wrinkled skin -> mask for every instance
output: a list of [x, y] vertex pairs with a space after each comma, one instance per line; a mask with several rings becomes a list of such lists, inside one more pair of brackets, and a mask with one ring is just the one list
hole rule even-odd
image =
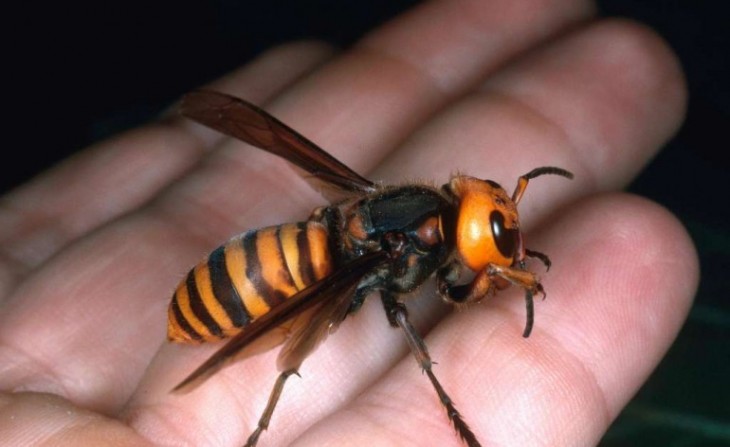
[[[455, 171], [496, 181], [510, 189], [519, 175], [541, 165], [561, 166], [575, 173], [575, 181], [542, 177], [532, 181], [519, 208], [529, 247], [550, 255], [554, 266], [547, 274], [537, 261], [529, 266], [541, 275], [549, 299], [536, 302], [536, 326], [530, 339], [521, 338], [525, 304], [515, 287], [464, 311], [453, 312], [437, 300], [430, 282], [407, 305], [437, 364], [434, 370], [483, 445], [546, 445], [577, 446], [594, 445], [662, 358], [686, 317], [698, 279], [697, 259], [685, 230], [667, 210], [645, 199], [620, 192], [682, 123], [686, 99], [685, 84], [675, 56], [651, 29], [623, 20], [595, 20], [593, 4], [581, 0], [481, 1], [431, 0], [365, 36], [355, 47], [339, 55], [321, 43], [299, 42], [275, 48], [211, 86], [258, 103], [362, 174], [378, 180], [430, 179], [441, 185]], [[240, 446], [253, 428], [276, 376], [273, 352], [230, 366], [188, 395], [168, 391], [218, 346], [172, 346], [165, 342], [166, 307], [178, 279], [205, 254], [232, 235], [249, 228], [302, 219], [323, 201], [284, 161], [172, 116], [96, 145], [5, 196], [0, 205], [0, 437], [11, 445], [159, 445]], [[261, 445], [460, 445], [430, 385], [415, 364], [400, 333], [389, 328], [378, 300], [371, 300], [302, 366], [302, 378], [291, 379]]]

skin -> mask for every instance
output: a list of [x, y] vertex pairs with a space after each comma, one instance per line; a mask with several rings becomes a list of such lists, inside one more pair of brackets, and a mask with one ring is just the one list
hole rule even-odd
[[[575, 446], [594, 445], [662, 358], [686, 317], [697, 284], [698, 266], [693, 246], [678, 220], [655, 202], [620, 192], [682, 124], [686, 101], [685, 84], [675, 56], [651, 30], [626, 20], [596, 20], [592, 3], [576, 0], [435, 1], [424, 3], [364, 37], [355, 47], [337, 56], [323, 44], [302, 41], [271, 50], [212, 86], [259, 104], [363, 174], [384, 182], [426, 178], [443, 185], [455, 171], [500, 182], [510, 193], [518, 176], [537, 166], [552, 165], [572, 170], [575, 181], [549, 176], [532, 180], [519, 207], [528, 247], [549, 254], [554, 266], [547, 275], [537, 261], [529, 266], [541, 275], [549, 299], [536, 301], [536, 326], [530, 339], [523, 339], [524, 305], [520, 291], [512, 288], [464, 311], [454, 312], [437, 300], [430, 282], [408, 304], [412, 319], [430, 347], [435, 372], [484, 446], [556, 445]], [[93, 146], [3, 197], [0, 205], [0, 434], [9, 445], [169, 445], [230, 446], [242, 444], [256, 423], [275, 378], [275, 351], [230, 366], [187, 395], [168, 391], [219, 346], [175, 346], [165, 343], [166, 308], [176, 283], [204, 254], [243, 229], [303, 219], [324, 200], [281, 160], [170, 115], [162, 120]], [[356, 317], [348, 319], [288, 383], [268, 431], [258, 445], [460, 445], [428, 381], [419, 371], [400, 332], [389, 328], [377, 299], [370, 299]]]

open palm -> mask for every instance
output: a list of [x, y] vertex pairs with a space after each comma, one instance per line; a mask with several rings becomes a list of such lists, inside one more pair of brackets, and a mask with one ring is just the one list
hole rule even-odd
[[[413, 319], [428, 344], [438, 376], [483, 445], [540, 445], [581, 446], [595, 444], [659, 361], [684, 321], [698, 277], [695, 252], [683, 228], [669, 212], [642, 198], [612, 191], [625, 186], [679, 127], [686, 101], [683, 78], [673, 55], [651, 31], [625, 20], [592, 20], [593, 4], [579, 0], [493, 2], [432, 0], [372, 32], [347, 52], [335, 56], [326, 45], [302, 41], [275, 48], [213, 86], [259, 104], [357, 171], [377, 181], [427, 180], [442, 185], [454, 171], [493, 180], [511, 190], [518, 176], [540, 165], [560, 166], [575, 172], [576, 180], [535, 179], [519, 206], [530, 247], [550, 255], [554, 267], [541, 276], [549, 299], [536, 302], [536, 326], [530, 339], [521, 338], [525, 308], [519, 290], [509, 289], [463, 312], [453, 312], [438, 301], [431, 282], [407, 302]], [[274, 351], [228, 367], [188, 395], [168, 392], [219, 346], [175, 346], [165, 343], [166, 309], [175, 284], [195, 262], [230, 236], [247, 229], [303, 219], [324, 201], [282, 160], [183, 120], [169, 117], [91, 148], [4, 197], [0, 203], [0, 441], [13, 445], [164, 445], [233, 446], [242, 444], [255, 425], [275, 378]], [[428, 381], [421, 375], [400, 333], [389, 328], [378, 299], [370, 301], [302, 366], [302, 379], [291, 379], [260, 445], [460, 445]]]

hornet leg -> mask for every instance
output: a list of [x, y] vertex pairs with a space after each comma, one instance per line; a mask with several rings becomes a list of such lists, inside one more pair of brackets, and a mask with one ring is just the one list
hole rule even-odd
[[282, 372], [278, 377], [272, 390], [266, 407], [262, 415], [259, 420], [257, 428], [254, 431], [249, 437], [244, 447], [254, 447], [258, 441], [260, 434], [267, 429], [274, 409], [281, 395], [286, 380], [293, 374], [297, 374], [297, 371], [292, 369]]
[[386, 313], [391, 326], [400, 327], [404, 333], [411, 351], [424, 372], [426, 373], [437, 393], [441, 402], [447, 410], [447, 414], [459, 435], [469, 447], [481, 447], [476, 437], [456, 409], [451, 399], [447, 394], [435, 376], [432, 370], [432, 361], [428, 353], [426, 345], [408, 319], [407, 311], [404, 305], [396, 300], [392, 295], [382, 290], [381, 297]]

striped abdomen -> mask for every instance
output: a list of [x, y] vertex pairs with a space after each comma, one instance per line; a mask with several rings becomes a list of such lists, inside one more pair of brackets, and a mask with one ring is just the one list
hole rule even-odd
[[176, 289], [168, 313], [168, 339], [178, 342], [198, 342], [218, 340], [238, 333], [246, 325], [307, 286], [329, 274], [333, 268], [328, 246], [328, 231], [322, 224], [314, 222], [303, 222], [270, 227], [251, 231], [235, 237], [211, 253], [208, 258], [193, 268]]

